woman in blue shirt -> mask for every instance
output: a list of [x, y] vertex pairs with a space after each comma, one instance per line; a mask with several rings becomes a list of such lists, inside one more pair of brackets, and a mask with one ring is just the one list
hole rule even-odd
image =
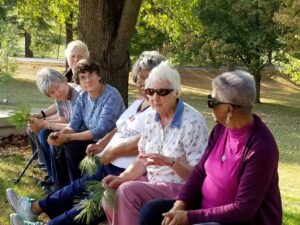
[[62, 130], [63, 131], [53, 133], [48, 140], [49, 144], [58, 146], [64, 144], [70, 181], [71, 182], [82, 176], [78, 167], [80, 162], [84, 157], [86, 148], [89, 144], [94, 143], [104, 136], [115, 127], [116, 122], [120, 115], [124, 112], [125, 108], [122, 97], [115, 87], [101, 83], [101, 78], [99, 70], [99, 66], [95, 63], [88, 60], [80, 60], [75, 69], [74, 80], [76, 84], [80, 84], [83, 90], [79, 95], [74, 106], [72, 116], [69, 125]]

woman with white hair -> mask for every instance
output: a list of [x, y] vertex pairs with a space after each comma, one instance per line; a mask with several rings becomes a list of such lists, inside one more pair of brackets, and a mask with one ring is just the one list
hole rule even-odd
[[77, 40], [69, 42], [65, 50], [65, 57], [68, 63], [69, 67], [67, 71], [63, 74], [67, 77], [68, 82], [73, 82], [73, 75], [75, 72], [75, 67], [77, 63], [78, 62], [82, 59], [89, 59], [90, 54], [88, 48], [86, 44], [80, 40]]
[[154, 200], [146, 203], [140, 213], [140, 224], [145, 225], [166, 225], [173, 224], [184, 225], [189, 224], [208, 225], [228, 225], [233, 224], [262, 225], [282, 225], [282, 209], [280, 193], [278, 183], [278, 163], [279, 155], [277, 145], [271, 132], [258, 116], [252, 113], [252, 108], [255, 98], [255, 82], [253, 76], [243, 71], [222, 73], [212, 81], [212, 94], [208, 96], [208, 107], [212, 109], [214, 119], [217, 124], [213, 129], [209, 139], [208, 145], [202, 158], [196, 166], [175, 200]]
[[174, 198], [191, 172], [193, 167], [200, 158], [207, 143], [207, 129], [204, 118], [197, 110], [179, 100], [180, 92], [180, 77], [177, 71], [171, 68], [166, 62], [163, 62], [150, 72], [149, 76], [145, 84], [145, 91], [152, 109], [147, 116], [138, 146], [139, 150], [139, 155], [136, 161], [118, 176], [108, 176], [102, 180], [109, 188], [118, 188], [116, 194], [114, 210], [110, 209], [106, 203], [104, 203], [104, 209], [110, 223], [116, 225], [120, 224], [127, 225], [134, 225], [138, 224], [138, 217], [139, 211], [143, 204], [151, 199], [162, 198]]

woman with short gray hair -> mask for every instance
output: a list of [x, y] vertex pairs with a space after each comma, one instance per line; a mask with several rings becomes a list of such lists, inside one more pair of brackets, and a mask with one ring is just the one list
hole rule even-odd
[[63, 74], [67, 77], [68, 81], [69, 82], [73, 81], [73, 78], [72, 78], [75, 71], [76, 70], [74, 70], [77, 63], [78, 62], [82, 59], [89, 59], [90, 53], [86, 44], [80, 40], [76, 40], [74, 41], [70, 41], [65, 50], [65, 57], [68, 63], [69, 67], [67, 71]]
[[253, 76], [244, 71], [238, 70], [233, 72], [226, 72], [219, 76], [214, 79], [212, 83], [212, 86], [216, 93], [218, 93], [219, 98], [224, 102], [230, 102], [234, 104], [244, 106], [240, 108], [245, 112], [250, 112], [254, 103], [255, 99], [256, 93], [255, 83], [253, 79]]
[[37, 73], [37, 77], [36, 82], [38, 89], [45, 95], [49, 97], [50, 97], [49, 91], [53, 83], [54, 82], [65, 83], [67, 82], [67, 78], [63, 76], [62, 75], [62, 74], [55, 70], [50, 68], [43, 68]]
[[138, 60], [135, 63], [132, 68], [132, 72], [133, 80], [136, 84], [137, 83], [137, 79], [140, 72], [144, 71], [148, 71], [149, 72], [156, 66], [161, 63], [161, 62], [166, 60], [166, 58], [158, 52], [156, 51], [145, 51], [139, 56]]
[[248, 224], [259, 225], [263, 224], [282, 225], [282, 207], [278, 179], [278, 166], [279, 154], [276, 142], [271, 132], [258, 116], [251, 112], [255, 97], [255, 82], [252, 75], [243, 71], [225, 72], [212, 80], [212, 94], [208, 96], [208, 107], [212, 109], [212, 114], [217, 125], [213, 128], [208, 145], [202, 158], [195, 167], [191, 175], [177, 196], [176, 200], [156, 200], [147, 202], [143, 207], [140, 213], [140, 225], [160, 225], [179, 224], [216, 225]]
[[75, 84], [67, 83], [67, 78], [57, 71], [50, 68], [44, 68], [38, 71], [36, 81], [38, 89], [45, 95], [54, 99], [55, 101], [54, 107], [57, 111], [57, 116], [50, 110], [46, 109], [41, 111], [41, 117], [33, 115], [29, 122], [28, 126], [37, 134], [37, 142], [41, 145], [41, 149], [44, 155], [46, 168], [47, 168], [49, 178], [44, 182], [40, 182], [44, 191], [49, 192], [54, 191], [54, 189], [65, 185], [69, 181], [65, 179], [66, 175], [63, 175], [64, 171], [57, 168], [55, 157], [55, 150], [50, 147], [47, 141], [49, 134], [55, 130], [62, 130], [69, 122], [72, 116], [72, 110], [78, 95], [81, 90], [80, 86]]

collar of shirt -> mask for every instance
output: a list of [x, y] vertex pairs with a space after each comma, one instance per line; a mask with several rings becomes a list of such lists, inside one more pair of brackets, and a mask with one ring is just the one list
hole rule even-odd
[[[183, 120], [181, 120], [184, 108], [184, 104], [182, 100], [178, 99], [178, 103], [176, 107], [176, 110], [173, 117], [171, 122], [170, 125], [171, 128], [178, 128], [178, 130], [181, 126], [181, 121]], [[157, 112], [154, 119], [156, 123], [157, 122], [160, 121], [160, 116]]]

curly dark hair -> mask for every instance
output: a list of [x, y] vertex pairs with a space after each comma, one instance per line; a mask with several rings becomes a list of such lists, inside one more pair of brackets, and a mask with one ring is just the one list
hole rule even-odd
[[99, 65], [95, 62], [90, 60], [82, 59], [77, 63], [75, 68], [75, 72], [73, 76], [74, 81], [76, 84], [80, 84], [79, 75], [81, 73], [89, 72], [90, 73], [96, 73], [100, 78], [100, 69]]

